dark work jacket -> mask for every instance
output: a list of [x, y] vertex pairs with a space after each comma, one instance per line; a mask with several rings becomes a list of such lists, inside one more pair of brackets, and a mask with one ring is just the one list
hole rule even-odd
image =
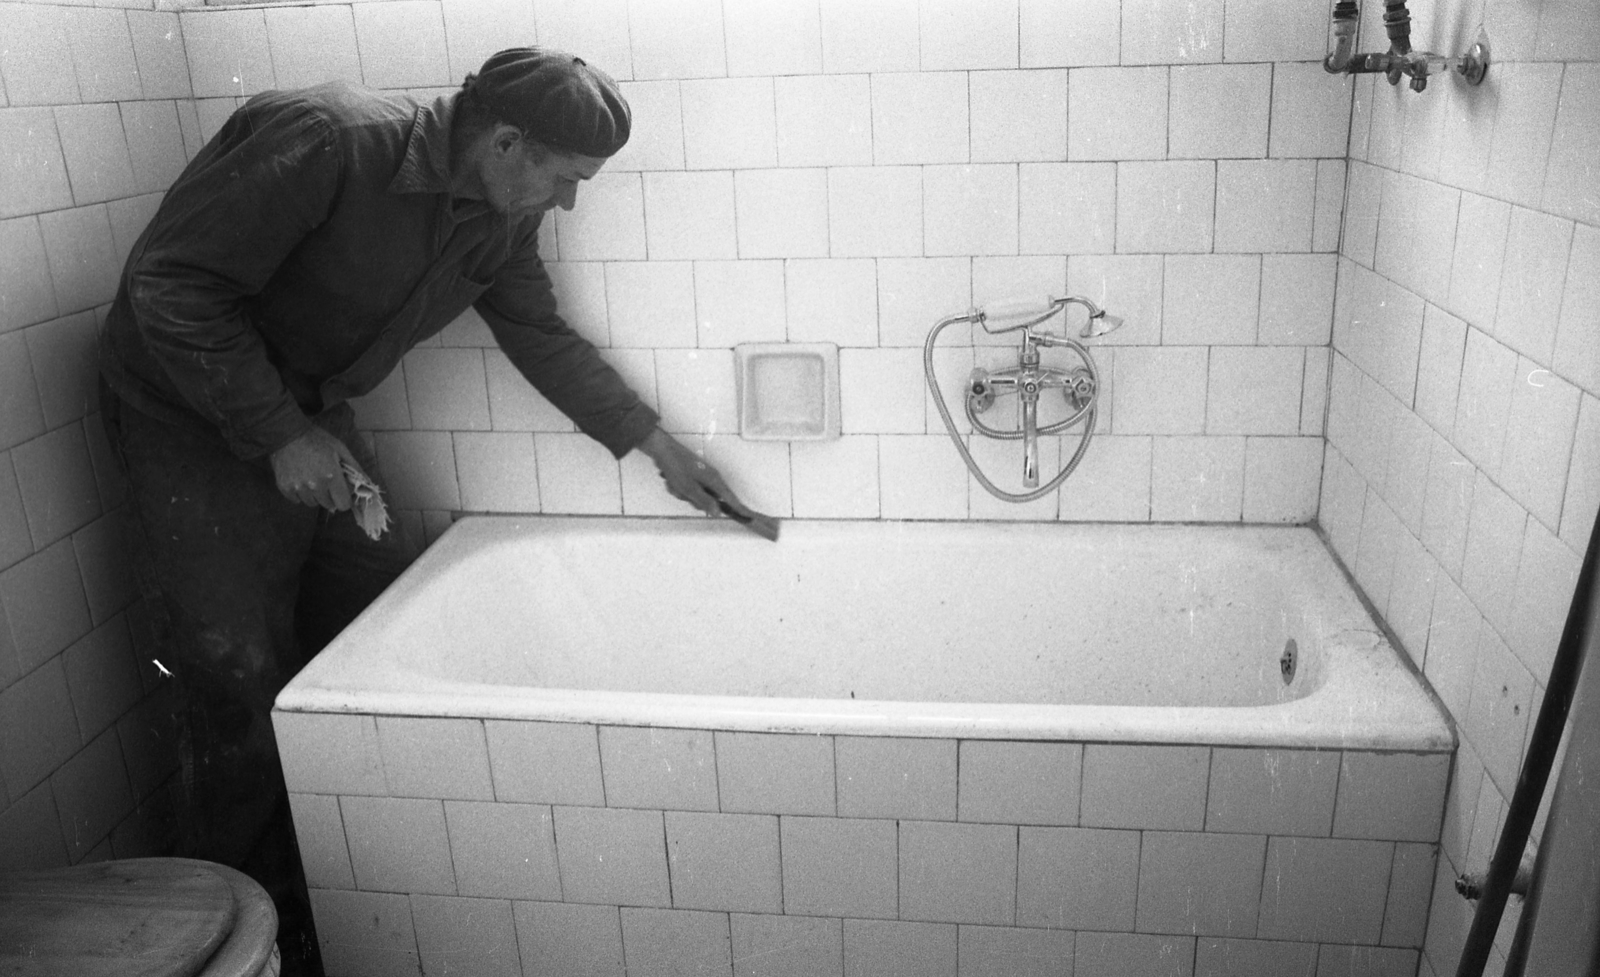
[[338, 82], [300, 91], [261, 93], [239, 109], [182, 173], [130, 254], [101, 340], [100, 364], [109, 386], [136, 409], [175, 423], [219, 433], [239, 458], [263, 457], [308, 431], [314, 416], [375, 388], [415, 344], [433, 335], [470, 306], [476, 308], [511, 361], [543, 395], [619, 458], [637, 445], [657, 423], [657, 416], [558, 314], [548, 275], [537, 253], [538, 214], [502, 216], [482, 202], [451, 198], [449, 187], [450, 129], [456, 95], [422, 106]]

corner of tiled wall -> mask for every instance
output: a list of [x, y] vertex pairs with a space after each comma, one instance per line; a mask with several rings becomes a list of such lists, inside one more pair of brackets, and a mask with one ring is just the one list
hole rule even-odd
[[[1511, 796], [1600, 500], [1600, 172], [1591, 162], [1600, 151], [1600, 7], [1566, 0], [1491, 0], [1480, 9], [1495, 60], [1482, 87], [1436, 76], [1420, 95], [1364, 75], [1356, 87], [1334, 330], [1326, 457], [1319, 519], [1331, 542], [1451, 712], [1460, 732], [1422, 973], [1453, 973], [1473, 909], [1451, 886], [1455, 873], [1485, 871]], [[1481, 16], [1465, 17], [1465, 3], [1411, 3], [1414, 42], [1430, 50], [1457, 52], [1474, 40]], [[1501, 967], [1516, 919], [1508, 912], [1488, 968]]]
[[167, 849], [170, 804], [166, 790], [176, 765], [166, 694], [154, 663], [136, 660], [131, 637], [140, 612], [126, 557], [122, 487], [99, 420], [94, 342], [126, 254], [194, 149], [190, 72], [176, 14], [144, 1], [101, 6], [0, 2], [0, 144], [7, 148], [0, 160], [0, 839], [0, 871], [160, 853]]

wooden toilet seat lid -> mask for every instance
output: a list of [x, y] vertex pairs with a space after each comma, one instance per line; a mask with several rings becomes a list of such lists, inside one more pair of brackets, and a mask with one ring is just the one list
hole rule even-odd
[[70, 974], [80, 977], [192, 977], [201, 971], [232, 929], [237, 911], [231, 884], [197, 860], [153, 858], [103, 862], [66, 869], [0, 875], [0, 974], [18, 977]]

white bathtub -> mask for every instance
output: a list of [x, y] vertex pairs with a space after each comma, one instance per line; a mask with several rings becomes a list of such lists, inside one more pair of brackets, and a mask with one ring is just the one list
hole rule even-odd
[[[549, 720], [766, 731], [1448, 751], [1454, 739], [1441, 710], [1381, 633], [1314, 532], [1305, 527], [1264, 527], [786, 521], [777, 545], [756, 539], [726, 521], [481, 517], [458, 522], [406, 575], [290, 685], [277, 702], [281, 710]], [[1296, 645], [1294, 680], [1286, 682], [1280, 664], [1288, 641]]]
[[[1423, 938], [1454, 739], [1438, 705], [1385, 640], [1316, 536], [1308, 528], [785, 522], [776, 546], [723, 521], [492, 517], [461, 521], [280, 695], [273, 717], [324, 957], [330, 977], [409, 973], [722, 973], [767, 959], [779, 973], [871, 973], [886, 960], [916, 959], [918, 973], [1010, 972], [1016, 961], [1074, 957], [1141, 973], [1171, 956], [1216, 973], [1234, 953], [1281, 961], [1283, 972], [1414, 972]], [[1298, 660], [1287, 683], [1279, 662], [1292, 639]]]

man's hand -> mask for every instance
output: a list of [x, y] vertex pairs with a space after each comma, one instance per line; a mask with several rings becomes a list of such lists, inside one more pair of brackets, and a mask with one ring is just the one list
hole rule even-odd
[[709, 515], [719, 515], [718, 498], [732, 502], [738, 501], [718, 472], [679, 441], [664, 432], [658, 427], [651, 432], [638, 447], [653, 460], [665, 482], [669, 493]]
[[351, 491], [341, 468], [342, 461], [360, 470], [360, 466], [347, 446], [339, 439], [322, 428], [313, 426], [308, 432], [271, 454], [271, 464], [279, 490], [288, 500], [309, 506], [320, 506], [331, 511], [345, 511], [351, 507]]

